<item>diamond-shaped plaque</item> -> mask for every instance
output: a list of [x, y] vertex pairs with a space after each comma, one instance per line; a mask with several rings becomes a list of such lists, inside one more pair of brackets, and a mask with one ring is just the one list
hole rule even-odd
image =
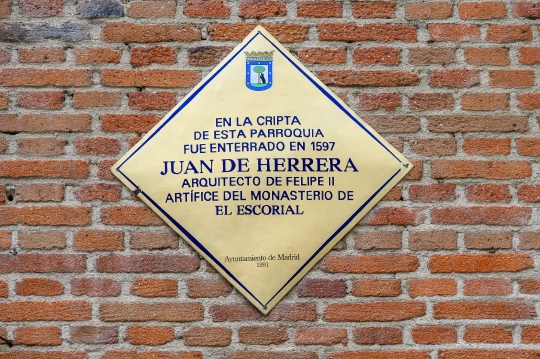
[[293, 286], [412, 168], [412, 164], [364, 122], [262, 27], [258, 26], [251, 33], [133, 148], [112, 168], [114, 174], [196, 250], [264, 314], [268, 313]]

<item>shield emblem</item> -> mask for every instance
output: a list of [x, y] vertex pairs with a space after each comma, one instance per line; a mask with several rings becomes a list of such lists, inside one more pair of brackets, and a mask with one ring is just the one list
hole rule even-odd
[[263, 91], [268, 89], [272, 86], [273, 80], [273, 69], [272, 65], [273, 61], [273, 51], [261, 51], [257, 52], [254, 51], [250, 52], [245, 52], [246, 58], [246, 86], [250, 89], [256, 91]]

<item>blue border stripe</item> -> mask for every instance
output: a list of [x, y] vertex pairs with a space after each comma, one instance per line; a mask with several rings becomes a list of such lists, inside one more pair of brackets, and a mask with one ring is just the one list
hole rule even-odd
[[[130, 159], [151, 139], [160, 131], [184, 108], [233, 60], [260, 34], [295, 67], [299, 71], [330, 100], [394, 157], [399, 163], [403, 162], [391, 151], [353, 115], [337, 101], [321, 86], [270, 40], [259, 32], [243, 46], [230, 59], [199, 87], [183, 102], [181, 106], [177, 109], [132, 153], [117, 167], [117, 171], [136, 188], [139, 188], [128, 176], [121, 171], [121, 167]], [[373, 199], [378, 194], [401, 172], [402, 168], [397, 171], [359, 207], [323, 244], [289, 279], [274, 295], [273, 297], [264, 304], [252, 293], [189, 232], [174, 219], [147, 194], [142, 190], [141, 194], [188, 238], [196, 246], [204, 253], [253, 298], [263, 307], [275, 298], [305, 267], [311, 263], [318, 254], [328, 246], [328, 245]]]

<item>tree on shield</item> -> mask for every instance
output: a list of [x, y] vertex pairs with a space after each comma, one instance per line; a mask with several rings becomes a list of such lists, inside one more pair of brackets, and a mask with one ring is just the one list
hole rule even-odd
[[261, 81], [261, 72], [262, 74], [265, 70], [265, 67], [263, 66], [255, 66], [254, 68], [253, 66], [253, 71], [258, 74], [258, 82], [260, 85]]

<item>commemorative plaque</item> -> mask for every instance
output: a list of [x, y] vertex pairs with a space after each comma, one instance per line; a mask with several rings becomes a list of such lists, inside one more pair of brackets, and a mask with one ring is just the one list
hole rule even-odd
[[181, 236], [240, 292], [264, 314], [268, 313], [303, 276], [412, 168], [412, 164], [364, 122], [262, 27], [258, 26], [250, 34], [135, 146], [113, 166], [112, 172], [147, 205]]

